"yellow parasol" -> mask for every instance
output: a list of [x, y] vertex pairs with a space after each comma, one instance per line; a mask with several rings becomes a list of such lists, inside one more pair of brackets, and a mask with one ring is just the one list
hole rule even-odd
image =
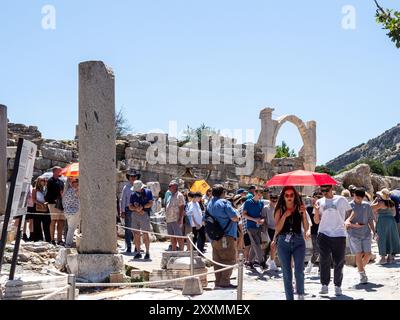
[[210, 189], [210, 187], [206, 181], [204, 180], [199, 180], [194, 182], [190, 189], [190, 191], [194, 193], [199, 192], [205, 195], [208, 189]]

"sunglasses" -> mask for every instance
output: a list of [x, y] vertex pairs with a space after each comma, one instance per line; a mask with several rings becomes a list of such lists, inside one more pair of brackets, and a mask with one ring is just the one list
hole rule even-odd
[[285, 198], [294, 198], [294, 193], [290, 193], [290, 194], [285, 193]]
[[321, 192], [324, 193], [328, 193], [331, 189], [322, 189]]

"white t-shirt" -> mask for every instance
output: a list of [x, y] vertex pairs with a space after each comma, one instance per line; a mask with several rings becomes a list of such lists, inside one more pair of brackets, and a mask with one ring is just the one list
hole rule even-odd
[[191, 220], [191, 226], [194, 227], [198, 226], [202, 226], [203, 216], [200, 206], [198, 202], [189, 202], [187, 208], [186, 214], [191, 217], [190, 222]]
[[336, 195], [331, 199], [323, 198], [317, 201], [320, 208], [320, 217], [319, 232], [329, 237], [346, 237], [347, 235], [345, 225], [346, 216], [346, 212], [353, 210], [345, 197]]

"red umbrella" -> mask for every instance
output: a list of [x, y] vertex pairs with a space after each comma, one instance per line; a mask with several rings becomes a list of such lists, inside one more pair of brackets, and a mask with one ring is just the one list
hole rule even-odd
[[266, 187], [281, 186], [311, 186], [332, 185], [337, 185], [337, 182], [329, 175], [325, 173], [317, 173], [308, 171], [300, 170], [291, 172], [277, 175], [267, 182]]

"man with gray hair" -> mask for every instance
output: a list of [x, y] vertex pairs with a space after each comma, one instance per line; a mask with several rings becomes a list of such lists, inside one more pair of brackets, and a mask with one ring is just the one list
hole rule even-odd
[[[166, 200], [166, 213], [167, 231], [169, 235], [174, 236], [182, 236], [182, 229], [185, 212], [184, 211], [185, 203], [185, 199], [182, 193], [177, 190], [179, 185], [177, 181], [174, 180], [169, 183], [169, 190], [170, 196]], [[171, 237], [171, 241], [172, 251], [177, 251], [177, 243], [178, 241], [180, 251], [184, 251], [184, 238], [179, 238]]]

